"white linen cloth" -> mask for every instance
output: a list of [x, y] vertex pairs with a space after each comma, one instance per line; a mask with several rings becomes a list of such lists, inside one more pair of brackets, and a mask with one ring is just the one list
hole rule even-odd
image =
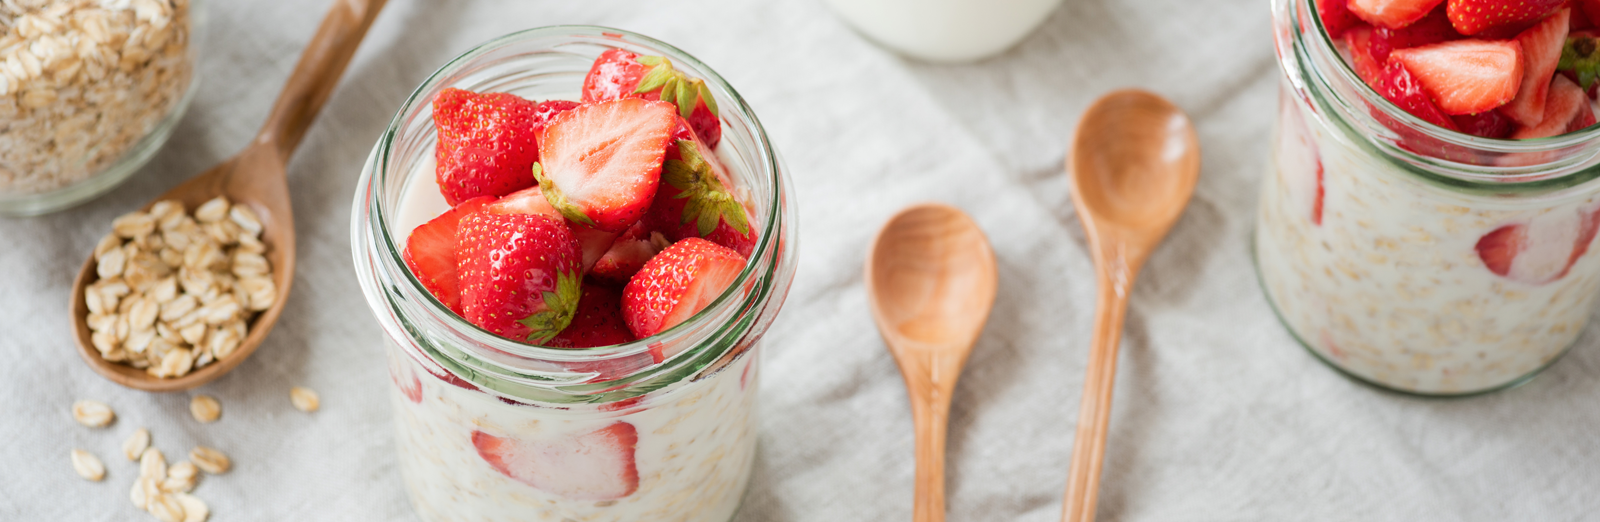
[[[1600, 476], [1600, 352], [1593, 330], [1570, 355], [1525, 387], [1469, 400], [1421, 400], [1376, 391], [1342, 378], [1302, 351], [1276, 320], [1258, 287], [1248, 250], [1280, 79], [1271, 46], [1267, 1], [1067, 1], [1018, 48], [971, 65], [931, 65], [902, 59], [857, 36], [816, 0], [770, 2], [613, 0], [601, 2], [391, 0], [289, 167], [299, 238], [298, 279], [281, 320], [263, 347], [231, 375], [190, 393], [150, 394], [124, 389], [95, 375], [74, 353], [66, 312], [72, 276], [112, 219], [242, 148], [253, 135], [329, 1], [211, 2], [198, 97], [165, 150], [115, 192], [71, 210], [33, 219], [0, 219], [0, 396], [1, 520], [31, 521], [150, 520], [127, 500], [136, 469], [118, 450], [128, 432], [149, 426], [155, 446], [176, 457], [198, 443], [223, 449], [235, 462], [230, 474], [203, 477], [195, 493], [210, 504], [214, 521], [415, 521], [397, 472], [381, 334], [355, 282], [350, 259], [349, 207], [361, 162], [402, 101], [431, 71], [477, 43], [524, 27], [593, 23], [629, 29], [675, 44], [714, 67], [751, 103], [792, 169], [800, 211], [801, 265], [785, 310], [765, 339], [757, 468], [738, 521], [902, 521], [911, 517], [913, 431], [901, 378], [869, 319], [861, 267], [875, 228], [904, 205], [932, 199], [964, 207], [985, 228], [998, 255], [1001, 287], [994, 312], [956, 392], [948, 437], [950, 521], [1058, 521], [1093, 313], [1094, 281], [1080, 225], [1068, 197], [1062, 162], [1078, 117], [1093, 99], [1114, 87], [1141, 86], [1169, 96], [1198, 122], [1204, 169], [1193, 203], [1136, 283], [1127, 320], [1099, 512], [1108, 521], [1333, 520], [1579, 520], [1598, 516]], [[117, 409], [117, 423], [95, 431], [73, 423], [68, 407], [81, 397], [102, 400]], [[73, 474], [68, 452], [76, 446], [96, 453], [110, 469], [105, 482], [90, 483]], [[197, 392], [220, 398], [223, 418], [207, 426], [190, 419], [186, 403]], [[297, 384], [320, 391], [323, 409], [310, 415], [291, 409], [287, 390]]]

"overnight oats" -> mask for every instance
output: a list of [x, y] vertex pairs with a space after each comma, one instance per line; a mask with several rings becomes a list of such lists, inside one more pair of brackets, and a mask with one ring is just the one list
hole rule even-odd
[[699, 61], [657, 40], [613, 29], [566, 26], [518, 32], [474, 48], [437, 72], [408, 99], [368, 160], [355, 200], [353, 231], [355, 264], [368, 302], [385, 330], [401, 469], [415, 509], [425, 520], [651, 521], [722, 521], [736, 512], [754, 464], [759, 341], [781, 306], [795, 271], [794, 214], [785, 170], [751, 110], [723, 80]]
[[1345, 373], [1385, 388], [1423, 395], [1459, 395], [1494, 390], [1526, 381], [1573, 345], [1589, 320], [1600, 283], [1600, 255], [1591, 252], [1600, 223], [1600, 192], [1595, 157], [1600, 148], [1593, 101], [1600, 31], [1578, 6], [1559, 2], [1484, 19], [1464, 1], [1275, 0], [1275, 36], [1284, 76], [1270, 172], [1264, 177], [1254, 249], [1263, 286], [1284, 323], [1313, 354]]

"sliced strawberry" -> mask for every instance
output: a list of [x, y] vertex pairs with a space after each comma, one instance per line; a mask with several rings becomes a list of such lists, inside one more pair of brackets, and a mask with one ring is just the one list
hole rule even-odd
[[538, 103], [534, 111], [535, 125], [535, 132], [542, 130], [556, 115], [578, 107], [583, 105], [579, 102], [568, 100], [549, 100]]
[[1467, 114], [1484, 112], [1505, 104], [1515, 96], [1522, 80], [1523, 65], [1520, 44], [1514, 41], [1461, 40], [1405, 49], [1397, 49], [1391, 53], [1390, 60], [1404, 65], [1442, 111], [1447, 114]]
[[460, 223], [461, 245], [459, 264], [463, 317], [470, 322], [494, 333], [511, 339], [538, 344], [548, 341], [569, 324], [580, 296], [580, 253], [577, 241], [564, 223], [549, 217], [525, 214], [499, 214], [480, 212], [465, 217]]
[[1315, 0], [1319, 17], [1330, 38], [1340, 38], [1347, 29], [1362, 24], [1361, 20], [1351, 13], [1347, 5], [1347, 0]]
[[1529, 222], [1504, 225], [1482, 236], [1474, 247], [1487, 269], [1497, 275], [1529, 284], [1544, 284], [1564, 277], [1575, 263], [1586, 253], [1600, 228], [1600, 210], [1590, 209], [1567, 213], [1553, 213], [1537, 216]]
[[635, 456], [638, 439], [637, 430], [631, 423], [619, 421], [589, 433], [542, 440], [522, 440], [494, 436], [482, 431], [472, 431], [471, 440], [481, 458], [501, 474], [540, 490], [572, 500], [603, 501], [622, 499], [637, 491], [639, 479]]
[[1351, 66], [1360, 78], [1369, 86], [1375, 89], [1379, 89], [1383, 69], [1391, 49], [1386, 46], [1380, 45], [1380, 40], [1375, 38], [1376, 29], [1365, 26], [1359, 26], [1348, 30], [1344, 34], [1344, 40], [1350, 53]]
[[1461, 132], [1476, 136], [1498, 139], [1508, 139], [1515, 129], [1515, 124], [1511, 119], [1500, 112], [1503, 108], [1498, 110], [1492, 110], [1477, 114], [1452, 116], [1451, 118]]
[[749, 257], [758, 239], [746, 208], [733, 193], [731, 179], [726, 169], [703, 141], [691, 134], [691, 140], [678, 140], [668, 150], [662, 176], [662, 182], [646, 220], [651, 228], [662, 231], [669, 240], [676, 241], [691, 237], [700, 237], [733, 249], [742, 256]]
[[558, 335], [549, 341], [546, 346], [562, 348], [586, 348], [621, 344], [633, 341], [635, 339], [621, 315], [621, 292], [617, 289], [591, 284], [583, 284], [582, 295], [571, 323]]
[[417, 375], [405, 364], [391, 358], [389, 368], [391, 380], [403, 397], [413, 403], [420, 403], [422, 398], [422, 384]]
[[721, 131], [717, 105], [708, 87], [702, 79], [692, 78], [675, 69], [669, 59], [659, 56], [639, 56], [623, 49], [612, 49], [601, 54], [593, 64], [583, 83], [582, 100], [586, 103], [595, 103], [631, 97], [675, 103], [681, 116], [688, 120], [696, 132], [713, 148], [720, 143]]
[[1476, 35], [1482, 32], [1500, 29], [1519, 30], [1523, 27], [1543, 18], [1561, 7], [1568, 0], [1448, 0], [1447, 11], [1450, 21], [1459, 32], [1466, 35]]
[[611, 246], [617, 235], [613, 233], [602, 231], [569, 221], [548, 202], [540, 187], [536, 186], [508, 195], [487, 207], [485, 211], [501, 214], [526, 214], [547, 216], [565, 222], [577, 240], [583, 255], [581, 267], [586, 273], [602, 257]]
[[1376, 26], [1394, 29], [1402, 28], [1413, 23], [1422, 18], [1440, 4], [1443, 0], [1348, 0], [1348, 9], [1358, 17]]
[[648, 337], [681, 323], [711, 304], [736, 278], [745, 265], [746, 260], [735, 251], [700, 238], [688, 238], [674, 244], [653, 258], [631, 279], [623, 291], [623, 314], [630, 329], [640, 338]]
[[1588, 102], [1580, 103], [1580, 107], [1567, 129], [1566, 132], [1574, 132], [1585, 129], [1597, 123], [1592, 107]]
[[557, 116], [540, 134], [541, 165], [535, 165], [533, 172], [551, 205], [572, 221], [608, 232], [621, 232], [643, 217], [656, 193], [668, 138], [676, 122], [672, 105], [662, 102], [628, 98], [580, 107]]
[[1280, 105], [1277, 135], [1278, 143], [1277, 148], [1280, 179], [1291, 200], [1306, 210], [1306, 214], [1314, 226], [1322, 224], [1325, 193], [1324, 182], [1324, 172], [1318, 148], [1307, 127], [1296, 99], [1285, 91], [1280, 91]]
[[478, 196], [500, 196], [535, 184], [529, 168], [538, 158], [536, 135], [539, 123], [537, 103], [508, 93], [479, 93], [453, 88], [446, 88], [434, 97], [433, 114], [438, 140], [435, 152], [437, 165], [436, 178], [442, 194], [448, 204], [453, 205]]
[[669, 246], [670, 242], [660, 233], [648, 228], [642, 220], [617, 237], [610, 247], [586, 275], [599, 281], [620, 286], [626, 284], [648, 260]]
[[1441, 127], [1452, 130], [1458, 130], [1453, 123], [1429, 97], [1417, 79], [1402, 64], [1395, 60], [1390, 60], [1383, 71], [1378, 91], [1382, 96], [1410, 114]]
[[408, 268], [430, 293], [449, 309], [460, 314], [457, 266], [458, 238], [458, 223], [464, 217], [478, 211], [494, 201], [493, 197], [484, 196], [467, 200], [413, 230], [409, 236], [402, 256]]
[[1564, 76], [1558, 75], [1550, 82], [1544, 114], [1539, 124], [1529, 127], [1522, 127], [1512, 134], [1512, 139], [1532, 139], [1550, 137], [1566, 133], [1581, 111], [1587, 110], [1589, 106], [1588, 101], [1582, 89]]
[[1523, 127], [1537, 125], [1543, 116], [1548, 84], [1559, 63], [1566, 38], [1568, 21], [1572, 12], [1568, 9], [1560, 9], [1555, 13], [1517, 36], [1516, 41], [1522, 46], [1524, 70], [1517, 95], [1499, 110]]

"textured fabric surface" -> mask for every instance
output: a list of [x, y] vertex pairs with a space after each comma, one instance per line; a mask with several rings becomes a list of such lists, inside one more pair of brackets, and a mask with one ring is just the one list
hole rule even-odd
[[[1600, 354], [1593, 333], [1544, 375], [1519, 389], [1468, 400], [1421, 400], [1374, 391], [1331, 372], [1299, 348], [1276, 320], [1259, 290], [1248, 253], [1259, 179], [1265, 168], [1279, 74], [1270, 45], [1268, 4], [1262, 0], [1158, 1], [1067, 0], [1037, 32], [1003, 55], [971, 65], [933, 65], [905, 60], [862, 40], [816, 0], [651, 2], [392, 0], [289, 167], [302, 257], [287, 309], [264, 347], [227, 377], [195, 391], [221, 399], [222, 421], [200, 426], [186, 413], [190, 393], [156, 395], [126, 390], [93, 374], [74, 353], [66, 310], [72, 275], [113, 218], [242, 148], [252, 135], [328, 3], [324, 0], [213, 1], [198, 97], [166, 149], [116, 192], [69, 211], [34, 219], [0, 219], [0, 354], [4, 354], [0, 432], [0, 520], [149, 520], [127, 500], [135, 469], [117, 450], [129, 432], [146, 425], [169, 456], [201, 442], [231, 454], [234, 471], [203, 479], [195, 493], [211, 504], [214, 520], [414, 520], [397, 470], [379, 331], [354, 281], [349, 252], [349, 207], [361, 162], [400, 103], [435, 67], [479, 42], [518, 29], [551, 24], [603, 24], [637, 31], [676, 44], [717, 69], [750, 102], [792, 168], [800, 211], [801, 267], [784, 313], [766, 336], [757, 469], [738, 521], [908, 520], [912, 493], [912, 426], [902, 382], [869, 317], [860, 268], [876, 226], [906, 204], [933, 199], [966, 208], [987, 231], [998, 255], [1001, 287], [996, 308], [956, 392], [950, 426], [948, 501], [951, 521], [1057, 521], [1092, 321], [1094, 283], [1079, 221], [1070, 203], [1062, 163], [1076, 120], [1096, 95], [1121, 86], [1141, 86], [1163, 93], [1190, 112], [1198, 124], [1205, 159], [1196, 197], [1137, 282], [1127, 322], [1100, 504], [1100, 521], [1281, 520], [1575, 520], [1591, 518], [1599, 505]], [[101, 399], [119, 412], [114, 426], [92, 431], [70, 421], [69, 405], [77, 398]], [[74, 476], [68, 454], [74, 446], [94, 451], [108, 464], [107, 481], [92, 484]], [[323, 410], [309, 415], [291, 409], [287, 390], [296, 384], [320, 391]]]

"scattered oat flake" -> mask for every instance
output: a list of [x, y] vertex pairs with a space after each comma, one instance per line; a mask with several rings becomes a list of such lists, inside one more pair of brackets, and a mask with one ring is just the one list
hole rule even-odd
[[231, 467], [231, 461], [226, 455], [215, 449], [203, 446], [197, 446], [190, 452], [189, 456], [194, 465], [208, 474], [215, 475], [226, 473]]
[[163, 522], [185, 522], [185, 514], [183, 506], [178, 500], [171, 495], [159, 493], [154, 497], [150, 499], [145, 510]]
[[132, 461], [138, 461], [144, 453], [149, 447], [151, 440], [150, 432], [145, 428], [139, 428], [131, 434], [122, 447], [125, 456]]
[[221, 414], [221, 407], [219, 402], [213, 397], [206, 395], [198, 395], [191, 399], [189, 407], [191, 415], [199, 422], [204, 423], [211, 423], [217, 421]]
[[106, 404], [91, 400], [79, 400], [72, 405], [72, 415], [77, 422], [85, 426], [93, 428], [102, 428], [113, 422], [115, 415], [113, 410]]
[[308, 388], [296, 386], [290, 390], [290, 400], [294, 407], [304, 412], [313, 412], [318, 410], [320, 406], [320, 401], [316, 392]]
[[76, 472], [85, 479], [98, 482], [104, 478], [106, 471], [104, 464], [99, 458], [85, 450], [79, 449], [72, 449], [71, 454], [72, 464]]
[[167, 465], [163, 454], [157, 449], [152, 447], [145, 450], [140, 459], [140, 478], [154, 478], [158, 480], [163, 479], [167, 473]]
[[178, 500], [184, 511], [185, 517], [182, 522], [205, 522], [209, 515], [209, 510], [206, 504], [200, 498], [184, 493], [176, 493], [170, 496]]

